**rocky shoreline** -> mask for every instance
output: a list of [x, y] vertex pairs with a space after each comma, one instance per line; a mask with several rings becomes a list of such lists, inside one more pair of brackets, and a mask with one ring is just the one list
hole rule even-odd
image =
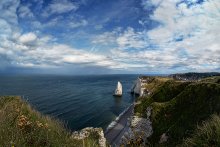
[[133, 113], [133, 111], [134, 105], [132, 105], [127, 109], [128, 110], [124, 112], [118, 120], [116, 124], [110, 129], [105, 132], [105, 136], [109, 144], [113, 146], [119, 146], [120, 141], [122, 136], [123, 136], [125, 131], [127, 131], [128, 118], [130, 118], [132, 113]]
[[[136, 104], [136, 102], [133, 103], [133, 104], [126, 109], [123, 113], [118, 116], [114, 122], [114, 124], [111, 123], [109, 128], [105, 131], [105, 136], [108, 142], [113, 146], [117, 146], [129, 144], [129, 142], [134, 141], [138, 141], [142, 143], [143, 145], [147, 143], [147, 138], [152, 135], [153, 131], [152, 127], [152, 123], [149, 117], [150, 117], [152, 108], [150, 106], [146, 111], [147, 118], [143, 118], [135, 115], [134, 112], [134, 108]], [[138, 78], [135, 82], [133, 88], [132, 86], [133, 91], [135, 88], [136, 93], [135, 94], [137, 94], [140, 96], [145, 95], [144, 90], [145, 92], [144, 86], [147, 82], [145, 81], [139, 77]], [[136, 92], [141, 92], [139, 93]]]
[[118, 115], [120, 116], [116, 117], [116, 119], [110, 123], [105, 131], [105, 135], [106, 134], [117, 125], [117, 124], [126, 112], [130, 110], [129, 109], [135, 104], [132, 104], [128, 107], [120, 114]]
[[74, 139], [81, 140], [83, 140], [89, 137], [91, 133], [99, 134], [98, 135], [98, 142], [100, 147], [106, 147], [106, 138], [104, 136], [103, 130], [102, 128], [98, 128], [89, 127], [82, 129], [83, 130], [73, 132], [71, 137]]
[[150, 107], [148, 107], [146, 111], [147, 118], [143, 118], [132, 114], [128, 120], [128, 126], [127, 124], [128, 129], [127, 130], [122, 137], [119, 144], [122, 145], [132, 144], [131, 143], [132, 141], [136, 142], [140, 142], [138, 143], [143, 145], [146, 144], [147, 144], [147, 138], [151, 136], [153, 132], [152, 123], [149, 117], [150, 117], [152, 108]]

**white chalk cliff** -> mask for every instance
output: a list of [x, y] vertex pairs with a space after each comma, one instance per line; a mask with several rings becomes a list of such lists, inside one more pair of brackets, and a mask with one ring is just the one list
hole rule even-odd
[[134, 83], [134, 84], [131, 89], [131, 92], [135, 94], [137, 94], [141, 96], [143, 95], [144, 89], [143, 87], [142, 89], [142, 83], [140, 78], [138, 78]]
[[115, 91], [114, 95], [117, 96], [122, 96], [122, 84], [118, 81]]

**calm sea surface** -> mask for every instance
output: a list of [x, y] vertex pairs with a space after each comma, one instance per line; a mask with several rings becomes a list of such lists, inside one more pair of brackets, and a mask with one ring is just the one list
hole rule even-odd
[[[129, 92], [134, 80], [139, 76], [137, 75], [98, 75], [76, 76], [66, 76], [44, 75], [20, 75], [18, 76], [0, 76], [0, 95], [17, 95], [24, 96], [33, 107], [39, 111], [59, 119], [67, 124], [67, 127], [72, 130], [76, 130], [81, 129], [85, 127], [101, 127], [104, 129], [127, 107], [134, 101], [134, 98]], [[118, 80], [122, 82], [123, 88], [123, 96], [120, 98], [116, 98], [112, 96], [113, 92], [115, 89]]]

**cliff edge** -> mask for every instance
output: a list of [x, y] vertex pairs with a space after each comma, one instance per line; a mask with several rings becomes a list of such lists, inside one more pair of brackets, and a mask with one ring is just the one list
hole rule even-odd
[[78, 132], [73, 133], [65, 129], [64, 125], [59, 121], [47, 116], [41, 114], [32, 108], [27, 102], [23, 101], [20, 97], [10, 96], [1, 96], [0, 99], [0, 146], [31, 146], [35, 147], [39, 146], [43, 147], [47, 146], [78, 147], [106, 147], [106, 142], [102, 128], [86, 128]]
[[[195, 81], [181, 80], [179, 79], [177, 80], [170, 77], [144, 77], [148, 81], [145, 85], [145, 90], [150, 94], [146, 94], [138, 98], [134, 110], [134, 116], [140, 120], [149, 120], [152, 124], [152, 129], [146, 129], [143, 127], [139, 127], [138, 131], [143, 133], [136, 136], [135, 137], [131, 136], [131, 139], [122, 143], [126, 146], [198, 146], [202, 145], [207, 146], [218, 146], [220, 143], [220, 132], [219, 134], [220, 127], [219, 123], [220, 119], [219, 115], [220, 113], [220, 77], [216, 76], [205, 78]], [[131, 126], [132, 129], [138, 129]]]

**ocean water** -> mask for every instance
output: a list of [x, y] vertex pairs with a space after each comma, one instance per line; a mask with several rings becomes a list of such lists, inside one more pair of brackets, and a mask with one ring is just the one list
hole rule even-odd
[[[75, 76], [67, 76], [45, 75], [24, 75], [4, 76], [0, 75], [0, 95], [18, 95], [23, 97], [36, 109], [42, 113], [57, 118], [65, 123], [69, 129], [73, 130], [77, 130], [81, 129], [85, 127], [101, 127], [104, 129], [125, 109], [134, 101], [134, 97], [129, 92], [134, 80], [139, 76], [137, 75], [97, 75]], [[114, 97], [113, 93], [116, 87], [117, 81], [121, 82], [123, 86], [123, 97]]]

